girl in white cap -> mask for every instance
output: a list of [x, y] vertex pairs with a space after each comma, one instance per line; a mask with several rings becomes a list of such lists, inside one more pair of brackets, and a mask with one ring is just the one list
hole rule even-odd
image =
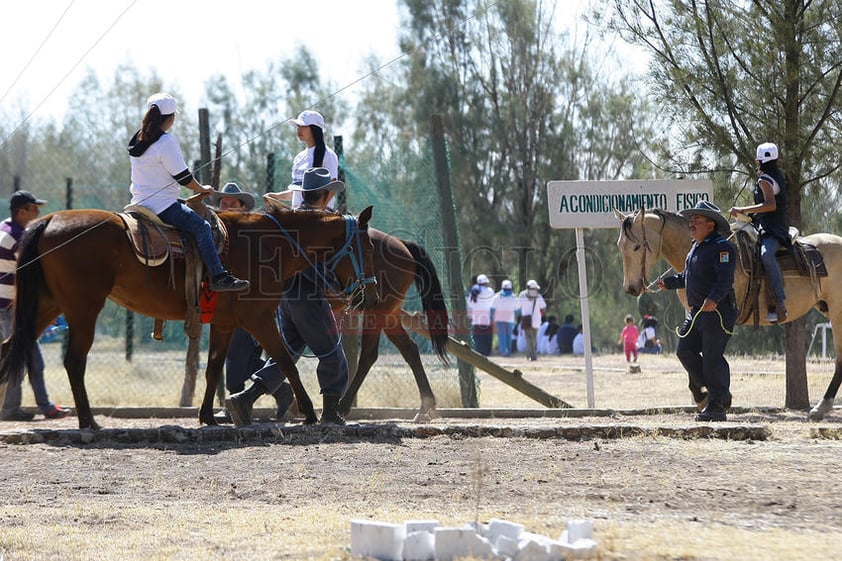
[[209, 224], [185, 204], [178, 200], [181, 186], [200, 193], [214, 193], [213, 188], [198, 183], [188, 169], [177, 140], [167, 133], [174, 123], [177, 107], [176, 98], [166, 93], [155, 93], [147, 99], [147, 110], [142, 123], [142, 128], [134, 134], [128, 145], [131, 167], [131, 204], [144, 206], [152, 211], [164, 222], [192, 236], [210, 276], [210, 289], [218, 292], [247, 290], [250, 282], [235, 277], [225, 270], [215, 249]]
[[[335, 181], [338, 177], [338, 157], [332, 150], [325, 145], [324, 136], [325, 122], [323, 117], [320, 113], [310, 110], [305, 110], [295, 119], [289, 121], [295, 127], [299, 140], [305, 143], [306, 147], [294, 157], [292, 168], [292, 185], [301, 186], [306, 170], [313, 168], [325, 168], [329, 171], [330, 179]], [[301, 204], [303, 199], [299, 189], [292, 192], [292, 208], [298, 208]], [[329, 204], [329, 208], [336, 209], [336, 201], [334, 197]]]

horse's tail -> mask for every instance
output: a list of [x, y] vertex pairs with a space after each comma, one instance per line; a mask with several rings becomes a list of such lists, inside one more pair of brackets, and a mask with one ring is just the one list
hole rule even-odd
[[16, 298], [14, 308], [14, 321], [11, 336], [4, 345], [3, 354], [0, 360], [0, 384], [14, 374], [13, 378], [22, 377], [28, 356], [37, 339], [36, 323], [39, 293], [44, 285], [43, 271], [37, 249], [39, 239], [49, 223], [49, 218], [38, 222], [26, 230], [21, 242], [16, 274]]
[[424, 249], [415, 242], [401, 240], [412, 255], [416, 263], [415, 285], [421, 297], [424, 310], [426, 314], [429, 332], [434, 351], [446, 365], [450, 363], [446, 351], [446, 346], [449, 334], [448, 329], [449, 319], [445, 300], [435, 266]]

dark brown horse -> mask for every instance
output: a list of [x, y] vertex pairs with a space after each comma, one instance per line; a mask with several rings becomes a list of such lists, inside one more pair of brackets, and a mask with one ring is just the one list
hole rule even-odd
[[[440, 282], [434, 265], [423, 248], [414, 242], [402, 240], [373, 228], [368, 231], [373, 247], [373, 269], [378, 281], [379, 302], [372, 308], [367, 308], [350, 319], [361, 321], [362, 329], [359, 359], [355, 375], [339, 404], [340, 412], [347, 415], [366, 376], [378, 357], [381, 332], [395, 345], [411, 369], [420, 392], [421, 404], [416, 419], [420, 421], [429, 420], [437, 404], [424, 368], [418, 348], [402, 324], [401, 308], [409, 288], [414, 282], [422, 303], [433, 348], [443, 362], [447, 363], [446, 345], [448, 338], [448, 314]], [[342, 302], [336, 298], [331, 303], [337, 312], [342, 308]]]
[[[18, 287], [13, 335], [3, 343], [0, 380], [22, 373], [25, 357], [39, 334], [60, 314], [64, 314], [70, 329], [65, 363], [81, 428], [99, 428], [92, 415], [84, 381], [87, 356], [94, 339], [96, 321], [107, 297], [135, 312], [161, 319], [185, 320], [187, 309], [183, 283], [177, 281], [175, 290], [170, 287], [170, 266], [146, 269], [137, 259], [127, 238], [123, 222], [117, 214], [99, 210], [71, 210], [52, 213], [30, 226], [22, 242], [17, 275]], [[213, 399], [233, 330], [239, 326], [250, 332], [287, 375], [307, 423], [317, 421], [312, 402], [300, 381], [298, 371], [283, 344], [274, 319], [285, 281], [316, 262], [323, 262], [344, 251], [347, 255], [334, 264], [340, 284], [359, 283], [360, 297], [368, 307], [377, 301], [376, 285], [362, 282], [363, 271], [372, 271], [372, 246], [366, 229], [372, 214], [370, 206], [356, 218], [316, 212], [272, 211], [268, 213], [223, 213], [219, 216], [229, 233], [229, 248], [222, 260], [234, 275], [252, 282], [248, 291], [241, 293], [220, 293], [211, 325], [205, 396], [199, 414], [200, 422], [213, 425]], [[175, 279], [184, 279], [184, 261], [175, 264]]]

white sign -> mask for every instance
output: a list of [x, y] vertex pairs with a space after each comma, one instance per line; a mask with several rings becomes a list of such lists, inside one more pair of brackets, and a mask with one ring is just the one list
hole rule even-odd
[[634, 212], [641, 208], [652, 209], [656, 208], [675, 212], [694, 207], [699, 200], [712, 200], [713, 189], [711, 180], [628, 180], [606, 181], [550, 181], [547, 185], [550, 226], [555, 229], [588, 228], [616, 228], [618, 224], [614, 213], [614, 209], [627, 214]]

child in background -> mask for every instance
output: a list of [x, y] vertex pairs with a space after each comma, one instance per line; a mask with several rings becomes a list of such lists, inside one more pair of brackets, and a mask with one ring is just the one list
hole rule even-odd
[[622, 345], [624, 350], [627, 362], [631, 362], [632, 354], [636, 363], [638, 359], [637, 343], [639, 335], [639, 331], [635, 323], [633, 316], [629, 315], [625, 315], [625, 326], [622, 331], [620, 340], [618, 341], [618, 345]]

